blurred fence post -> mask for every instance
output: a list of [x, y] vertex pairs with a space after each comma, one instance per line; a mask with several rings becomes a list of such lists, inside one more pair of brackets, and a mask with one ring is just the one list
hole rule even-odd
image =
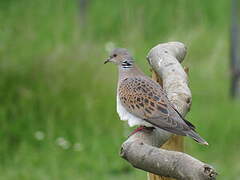
[[79, 0], [80, 12], [80, 22], [81, 24], [85, 24], [86, 18], [86, 11], [90, 0]]
[[232, 8], [231, 13], [232, 11], [231, 22], [231, 40], [230, 45], [231, 51], [230, 49], [231, 57], [230, 69], [231, 73], [231, 83], [230, 94], [232, 98], [240, 98], [240, 58], [239, 53], [240, 49], [239, 44], [240, 39], [239, 36], [239, 20], [240, 22], [239, 15], [239, 4], [238, 0], [232, 0]]

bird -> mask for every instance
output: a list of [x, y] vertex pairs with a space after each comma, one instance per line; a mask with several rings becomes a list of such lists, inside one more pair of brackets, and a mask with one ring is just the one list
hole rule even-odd
[[115, 48], [110, 54], [108, 58], [104, 62], [104, 64], [111, 62], [117, 65], [118, 69], [117, 101], [117, 112], [121, 120], [127, 121], [130, 127], [134, 126], [138, 126], [155, 128], [159, 128], [174, 134], [184, 136], [188, 136], [197, 142], [204, 145], [208, 145], [207, 141], [205, 140], [196, 132], [195, 127], [192, 123], [183, 118], [181, 114], [178, 112], [174, 106], [169, 100], [166, 93], [160, 84], [153, 80], [149, 77], [144, 74], [138, 67], [135, 62], [134, 58], [128, 50], [124, 48]]

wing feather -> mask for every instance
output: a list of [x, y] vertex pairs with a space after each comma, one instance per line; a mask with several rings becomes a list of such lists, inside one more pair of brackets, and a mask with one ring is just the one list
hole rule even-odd
[[179, 113], [171, 106], [171, 104], [166, 95], [163, 91], [161, 86], [157, 83], [149, 78], [141, 77], [136, 77], [132, 78], [127, 78], [123, 80], [120, 84], [118, 88], [119, 98], [121, 103], [125, 108], [128, 111], [138, 117], [158, 127], [174, 133], [181, 135], [185, 135], [184, 132], [194, 128], [194, 126], [189, 122], [183, 119]]

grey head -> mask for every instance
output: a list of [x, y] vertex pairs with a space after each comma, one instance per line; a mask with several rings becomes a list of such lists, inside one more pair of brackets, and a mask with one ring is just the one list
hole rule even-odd
[[132, 56], [128, 50], [124, 48], [117, 48], [115, 49], [110, 53], [109, 58], [103, 63], [105, 64], [109, 62], [111, 62], [117, 65], [119, 65], [124, 68], [131, 68], [133, 65], [134, 61]]

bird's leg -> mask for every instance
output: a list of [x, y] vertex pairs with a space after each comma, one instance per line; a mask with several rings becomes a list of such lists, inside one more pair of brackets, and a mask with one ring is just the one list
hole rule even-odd
[[149, 131], [150, 129], [151, 131], [155, 128], [154, 127], [150, 127], [142, 126], [143, 125], [140, 126], [133, 131], [129, 136], [131, 136], [139, 131], [145, 130]]
[[144, 126], [140, 126], [134, 130], [129, 136], [130, 136], [138, 132], [139, 131], [143, 130], [144, 128]]

